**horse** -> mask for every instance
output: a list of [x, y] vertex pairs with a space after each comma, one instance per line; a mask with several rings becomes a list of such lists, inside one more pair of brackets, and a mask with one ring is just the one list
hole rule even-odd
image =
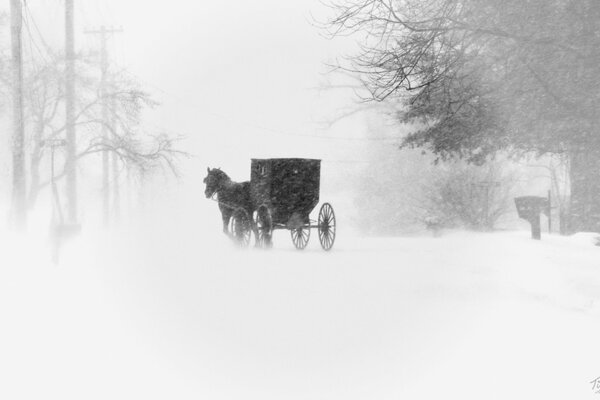
[[[226, 173], [219, 168], [207, 169], [207, 177], [202, 181], [206, 184], [205, 193], [206, 198], [212, 198], [216, 193], [216, 200], [218, 201], [223, 223], [223, 231], [226, 235], [231, 236], [228, 227], [231, 217], [236, 209], [241, 208], [245, 210], [251, 220], [254, 209], [251, 199], [250, 190], [250, 182], [233, 182]], [[255, 224], [251, 222], [251, 228], [256, 234]]]

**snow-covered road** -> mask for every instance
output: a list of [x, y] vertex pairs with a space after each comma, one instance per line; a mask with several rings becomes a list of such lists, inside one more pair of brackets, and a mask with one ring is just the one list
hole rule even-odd
[[13, 237], [8, 260], [0, 270], [0, 399], [345, 399], [597, 399], [590, 382], [600, 375], [600, 250], [584, 235], [573, 238], [547, 236], [540, 242], [531, 241], [526, 231], [483, 234], [454, 232], [438, 238], [424, 237], [367, 239], [341, 234], [332, 253], [322, 252], [314, 235], [307, 251], [294, 251], [287, 232], [277, 232], [273, 251], [236, 250], [221, 235], [176, 234], [158, 222], [141, 230], [106, 235], [85, 233], [66, 247], [61, 265], [51, 266], [43, 245], [16, 261], [23, 243]]

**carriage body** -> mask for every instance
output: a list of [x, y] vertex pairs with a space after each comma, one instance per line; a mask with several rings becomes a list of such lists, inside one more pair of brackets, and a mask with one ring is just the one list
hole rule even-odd
[[320, 167], [321, 161], [316, 159], [292, 158], [275, 158], [271, 159], [251, 159], [251, 173], [250, 190], [252, 202], [256, 210], [262, 206], [267, 206], [270, 211], [274, 228], [282, 227], [289, 228], [296, 228], [302, 225], [310, 225], [309, 215], [319, 202], [320, 180]]
[[233, 209], [229, 231], [238, 244], [248, 246], [252, 230], [255, 234], [257, 247], [271, 247], [274, 230], [289, 230], [294, 246], [298, 249], [304, 249], [309, 241], [311, 229], [318, 230], [319, 240], [323, 249], [327, 251], [331, 249], [335, 240], [336, 228], [335, 214], [329, 202], [321, 205], [317, 220], [310, 219], [310, 214], [319, 202], [321, 161], [317, 159], [291, 158], [274, 158], [270, 159], [251, 159], [251, 177], [246, 193], [249, 198], [249, 212], [243, 207], [233, 204], [226, 205]]

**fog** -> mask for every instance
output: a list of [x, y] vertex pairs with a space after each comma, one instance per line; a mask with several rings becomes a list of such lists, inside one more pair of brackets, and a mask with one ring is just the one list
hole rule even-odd
[[[482, 398], [594, 398], [600, 389], [597, 338], [600, 332], [598, 231], [583, 225], [569, 231], [564, 213], [569, 210], [571, 174], [563, 153], [510, 151], [519, 146], [506, 146], [482, 163], [465, 161], [485, 144], [458, 160], [435, 152], [435, 144], [401, 146], [408, 134], [435, 124], [436, 120], [402, 122], [400, 97], [368, 102], [367, 80], [339, 67], [371, 41], [367, 33], [332, 36], [320, 25], [336, 12], [321, 1], [236, 0], [228, 2], [75, 0], [75, 51], [78, 57], [77, 110], [100, 95], [100, 35], [89, 32], [109, 28], [106, 45], [110, 81], [127, 93], [110, 105], [110, 127], [132, 140], [109, 149], [120, 156], [110, 171], [110, 205], [104, 202], [102, 147], [99, 107], [76, 129], [82, 150], [88, 143], [94, 151], [77, 161], [78, 207], [75, 224], [81, 231], [57, 241], [54, 228], [69, 205], [64, 175], [57, 176], [58, 190], [54, 195], [50, 181], [50, 150], [42, 150], [40, 194], [28, 210], [25, 230], [14, 227], [11, 85], [2, 83], [2, 148], [0, 152], [0, 237], [5, 249], [0, 257], [0, 399], [197, 399], [385, 399]], [[255, 231], [246, 247], [224, 234], [218, 195], [206, 196], [207, 169], [221, 168], [234, 182], [250, 181], [252, 159], [296, 158], [321, 160], [318, 202], [310, 214], [310, 236], [306, 250], [294, 249], [292, 218], [273, 232], [272, 246], [255, 246]], [[65, 1], [25, 2], [22, 21], [25, 100], [26, 171], [34, 167], [30, 153], [36, 146], [34, 106], [41, 97], [30, 80], [48, 63], [63, 71]], [[549, 213], [540, 205], [541, 240], [531, 240], [533, 223], [518, 216], [514, 201], [518, 196], [536, 196], [540, 204], [550, 197]], [[329, 252], [322, 249], [320, 209], [327, 202], [335, 209], [336, 240]], [[6, 3], [0, 9], [7, 14], [1, 26], [3, 77], [10, 69], [10, 11]], [[49, 124], [46, 140], [63, 138], [64, 106], [60, 88], [57, 121]], [[156, 158], [148, 155], [162, 137], [168, 144]], [[63, 168], [66, 152], [56, 147], [56, 169]], [[590, 190], [585, 197], [598, 203]]]

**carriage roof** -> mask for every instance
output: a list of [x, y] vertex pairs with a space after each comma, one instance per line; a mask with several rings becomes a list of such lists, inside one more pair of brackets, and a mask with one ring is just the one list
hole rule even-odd
[[307, 165], [316, 164], [320, 164], [321, 160], [320, 159], [302, 158], [271, 158], [261, 159], [253, 158], [251, 160], [252, 164], [257, 163], [276, 163], [280, 165], [293, 165], [302, 164]]

